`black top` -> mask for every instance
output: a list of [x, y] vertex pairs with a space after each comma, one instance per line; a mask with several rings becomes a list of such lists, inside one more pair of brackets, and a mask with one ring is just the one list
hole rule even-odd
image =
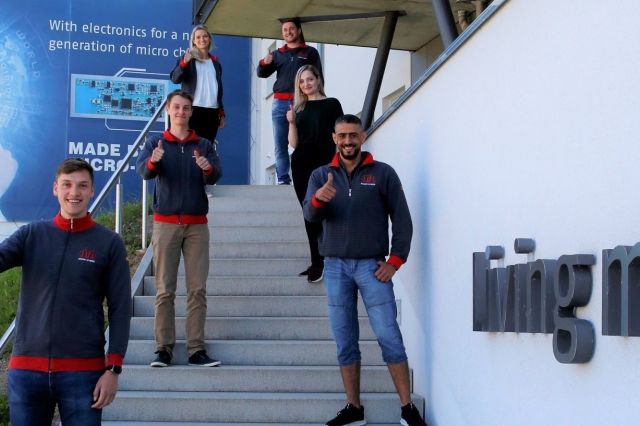
[[307, 101], [304, 109], [296, 113], [296, 126], [298, 134], [298, 144], [296, 149], [302, 149], [314, 147], [316, 150], [327, 151], [328, 155], [326, 162], [329, 162], [335, 152], [335, 145], [332, 138], [332, 134], [334, 129], [335, 120], [344, 114], [340, 102], [334, 98], [327, 98], [319, 100], [313, 100]]

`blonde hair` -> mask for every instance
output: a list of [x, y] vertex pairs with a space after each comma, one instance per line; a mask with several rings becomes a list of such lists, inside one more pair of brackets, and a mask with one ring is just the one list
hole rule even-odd
[[308, 64], [299, 68], [296, 75], [295, 80], [294, 111], [298, 112], [303, 110], [309, 98], [301, 91], [300, 86], [300, 82], [301, 76], [303, 72], [308, 71], [312, 73], [318, 80], [318, 91], [322, 96], [326, 96], [323, 85], [323, 80], [317, 68], [314, 65]]
[[190, 47], [192, 48], [196, 48], [194, 41], [195, 37], [195, 33], [199, 30], [203, 30], [207, 32], [209, 35], [210, 40], [209, 44], [208, 49], [210, 52], [212, 50], [214, 46], [213, 37], [211, 33], [205, 25], [201, 24], [199, 24], [194, 27], [191, 33], [190, 40]]

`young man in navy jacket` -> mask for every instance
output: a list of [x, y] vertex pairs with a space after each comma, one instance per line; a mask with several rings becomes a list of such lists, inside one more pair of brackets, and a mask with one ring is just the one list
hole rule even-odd
[[257, 77], [266, 78], [276, 72], [276, 80], [273, 86], [272, 119], [275, 150], [275, 165], [278, 184], [291, 184], [291, 179], [289, 173], [290, 163], [288, 149], [288, 131], [289, 125], [286, 115], [293, 104], [295, 88], [295, 79], [298, 69], [302, 66], [308, 64], [314, 65], [322, 76], [322, 66], [319, 53], [316, 49], [306, 44], [301, 25], [300, 20], [295, 18], [283, 20], [281, 29], [283, 37], [286, 44], [274, 51], [267, 54], [264, 58], [260, 60], [257, 69]]
[[168, 95], [166, 108], [170, 118], [171, 128], [158, 137], [152, 138], [146, 142], [137, 160], [137, 171], [145, 180], [156, 179], [153, 201], [154, 214], [153, 237], [153, 255], [156, 274], [156, 288], [155, 317], [156, 357], [150, 365], [154, 367], [165, 367], [171, 364], [176, 339], [175, 332], [175, 313], [174, 302], [177, 283], [177, 276], [181, 252], [184, 256], [187, 296], [186, 334], [189, 365], [216, 367], [220, 362], [208, 356], [205, 349], [204, 332], [207, 305], [206, 296], [206, 283], [209, 265], [209, 231], [207, 223], [208, 203], [204, 185], [214, 185], [222, 174], [219, 159], [212, 142], [197, 135], [188, 125], [192, 112], [193, 97], [188, 93], [178, 90]]
[[[401, 424], [407, 426], [421, 426], [426, 425], [411, 400], [408, 362], [400, 330], [396, 319], [397, 311], [392, 279], [396, 271], [405, 263], [409, 253], [412, 235], [412, 224], [409, 210], [400, 180], [392, 167], [384, 163], [375, 161], [370, 153], [360, 151], [366, 137], [359, 118], [353, 115], [344, 115], [336, 120], [333, 138], [338, 150], [331, 164], [316, 169], [311, 176], [303, 207], [304, 216], [309, 221], [323, 221], [323, 232], [320, 243], [320, 253], [325, 256], [324, 278], [329, 308], [329, 316], [337, 349], [338, 360], [348, 403], [327, 425], [332, 426], [365, 426], [364, 409], [360, 402], [360, 367], [361, 357], [358, 344], [359, 329], [357, 307], [357, 291], [361, 294], [370, 321], [401, 402]], [[391, 247], [389, 248], [388, 222], [390, 218], [392, 223]]]
[[[121, 238], [115, 233], [95, 223], [88, 213], [88, 203], [94, 193], [93, 169], [85, 160], [67, 159], [58, 167], [52, 191], [58, 200], [61, 209], [52, 221], [34, 222], [24, 226], [0, 244], [0, 271], [22, 265], [22, 280], [13, 353], [9, 363], [8, 383], [11, 424], [16, 425], [50, 425], [56, 403], [64, 426], [101, 425], [101, 409], [113, 402], [116, 394], [118, 379], [128, 342], [131, 312], [131, 286], [125, 248]], [[105, 351], [103, 302], [106, 298], [109, 323], [109, 343], [106, 358]]]

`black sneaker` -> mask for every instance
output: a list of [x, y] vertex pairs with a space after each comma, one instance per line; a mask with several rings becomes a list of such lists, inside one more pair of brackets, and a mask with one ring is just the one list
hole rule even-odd
[[404, 426], [427, 426], [420, 414], [418, 410], [413, 403], [409, 403], [401, 408], [401, 417], [400, 424]]
[[309, 271], [311, 268], [311, 266], [308, 267], [308, 268], [298, 274], [298, 276], [307, 276], [309, 275]]
[[220, 361], [210, 358], [207, 354], [205, 350], [200, 350], [189, 356], [188, 364], [193, 366], [214, 367], [218, 366], [222, 363]]
[[165, 350], [160, 350], [155, 352], [157, 355], [156, 357], [150, 364], [151, 367], [166, 367], [170, 365], [171, 363], [172, 357], [171, 353]]
[[364, 405], [357, 409], [353, 404], [347, 403], [345, 407], [337, 413], [337, 416], [326, 423], [326, 426], [363, 426], [367, 424], [364, 418]]
[[321, 264], [314, 264], [310, 266], [308, 272], [308, 276], [307, 278], [309, 283], [315, 283], [320, 282], [323, 278], [323, 263], [319, 263]]

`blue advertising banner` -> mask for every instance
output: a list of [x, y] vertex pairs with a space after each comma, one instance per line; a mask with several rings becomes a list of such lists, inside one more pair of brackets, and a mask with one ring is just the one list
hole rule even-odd
[[[0, 22], [0, 220], [25, 221], [51, 217], [57, 212], [57, 205], [52, 193], [53, 176], [58, 162], [67, 157], [81, 157], [90, 161], [96, 172], [96, 194], [100, 190], [130, 148], [141, 130], [168, 92], [178, 87], [168, 80], [168, 74], [186, 50], [191, 30], [192, 0], [112, 0], [108, 2], [89, 0], [3, 0]], [[218, 133], [219, 149], [225, 173], [222, 183], [248, 183], [249, 113], [251, 64], [249, 39], [214, 36], [217, 55], [222, 63], [225, 94], [226, 127]], [[140, 180], [131, 166], [123, 180], [127, 199], [139, 198]], [[151, 130], [158, 133], [164, 129], [164, 119]]]

